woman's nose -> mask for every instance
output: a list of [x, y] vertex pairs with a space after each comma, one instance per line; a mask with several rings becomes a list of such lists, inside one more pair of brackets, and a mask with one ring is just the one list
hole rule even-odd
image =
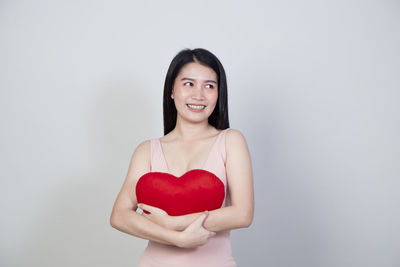
[[194, 89], [193, 96], [193, 98], [199, 99], [203, 99], [204, 98], [204, 94], [203, 89], [201, 85], [197, 85]]

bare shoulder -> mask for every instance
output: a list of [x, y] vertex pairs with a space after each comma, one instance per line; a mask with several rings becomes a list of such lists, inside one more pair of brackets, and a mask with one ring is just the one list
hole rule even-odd
[[139, 176], [145, 173], [150, 171], [150, 140], [146, 140], [139, 143], [139, 144], [134, 151], [132, 155], [128, 172], [128, 178], [132, 179], [137, 180]]
[[226, 135], [226, 144], [227, 148], [232, 146], [243, 145], [248, 145], [244, 136], [239, 130], [230, 128], [227, 132]]
[[225, 147], [226, 145], [226, 153], [228, 161], [235, 159], [239, 160], [237, 161], [243, 160], [243, 158], [250, 158], [248, 146], [245, 138], [243, 134], [239, 130], [235, 129], [230, 129], [226, 134]]
[[146, 140], [139, 143], [139, 144], [136, 148], [133, 155], [142, 156], [150, 155], [150, 140]]

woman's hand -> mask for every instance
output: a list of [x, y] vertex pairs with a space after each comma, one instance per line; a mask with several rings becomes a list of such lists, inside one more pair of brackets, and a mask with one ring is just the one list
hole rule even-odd
[[144, 211], [150, 212], [148, 213], [143, 212], [142, 215], [146, 218], [159, 225], [164, 227], [168, 229], [175, 230], [173, 226], [173, 217], [168, 215], [165, 211], [159, 208], [145, 204], [139, 202], [138, 207]]
[[[176, 246], [183, 248], [193, 248], [205, 244], [209, 238], [215, 235], [217, 233], [209, 231], [202, 226], [204, 222], [208, 216], [209, 212], [205, 211], [200, 214], [192, 223], [188, 225], [184, 231], [179, 232], [176, 241]], [[145, 204], [141, 203], [137, 206], [144, 211], [151, 212], [147, 214], [148, 213], [143, 212], [142, 215], [153, 222], [168, 229], [176, 230], [176, 223], [174, 219], [179, 216], [170, 216], [163, 210], [159, 208]], [[197, 216], [194, 213], [193, 216]]]
[[207, 211], [205, 212], [204, 212], [183, 231], [179, 233], [179, 235], [178, 240], [176, 245], [179, 247], [184, 248], [193, 248], [205, 244], [209, 238], [215, 235], [217, 233], [209, 231], [203, 227], [203, 223], [207, 217], [208, 215], [208, 211]]

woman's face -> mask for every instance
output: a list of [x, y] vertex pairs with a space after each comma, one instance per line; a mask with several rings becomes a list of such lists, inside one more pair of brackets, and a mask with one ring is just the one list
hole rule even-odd
[[208, 119], [215, 107], [218, 99], [218, 82], [216, 73], [210, 67], [193, 62], [185, 65], [180, 71], [174, 82], [172, 94], [171, 96], [174, 100], [177, 111], [178, 118], [193, 122], [201, 122]]

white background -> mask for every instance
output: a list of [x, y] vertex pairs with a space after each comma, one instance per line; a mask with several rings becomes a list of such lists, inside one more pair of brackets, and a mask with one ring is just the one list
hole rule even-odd
[[111, 208], [124, 179], [132, 152], [141, 141], [162, 136], [162, 95], [164, 78], [171, 59], [183, 48], [203, 47], [215, 53], [225, 66], [229, 87], [229, 109], [231, 128], [239, 129], [245, 136], [252, 156], [257, 209], [251, 228], [232, 231], [233, 252], [239, 266], [306, 267], [389, 267], [400, 266], [400, 193], [400, 118], [400, 5], [398, 1], [304, 1], [0, 1], [0, 217], [0, 266], [134, 266], [147, 241], [118, 232], [108, 224]]

